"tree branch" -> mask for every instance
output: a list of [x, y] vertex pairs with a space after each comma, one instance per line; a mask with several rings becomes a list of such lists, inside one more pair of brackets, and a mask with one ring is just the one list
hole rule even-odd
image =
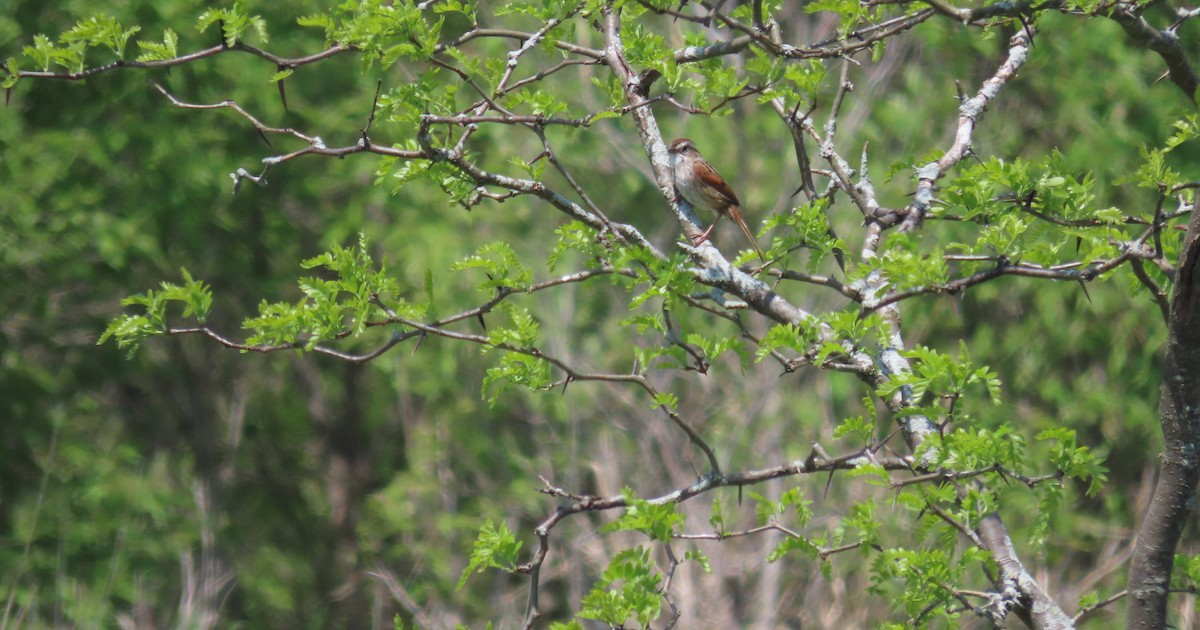
[[1118, 2], [1107, 16], [1119, 24], [1128, 36], [1138, 45], [1149, 49], [1158, 54], [1167, 65], [1169, 79], [1194, 103], [1197, 89], [1200, 84], [1200, 79], [1192, 66], [1180, 41], [1173, 28], [1160, 31], [1151, 26], [1140, 13], [1140, 9], [1133, 4], [1122, 2]]
[[1200, 383], [1200, 288], [1200, 214], [1193, 213], [1181, 247], [1168, 320], [1166, 350], [1160, 394], [1159, 412], [1164, 441], [1159, 480], [1137, 534], [1129, 576], [1128, 590], [1130, 597], [1127, 620], [1129, 629], [1144, 630], [1166, 627], [1167, 602], [1176, 548], [1184, 527], [1195, 514], [1196, 489], [1200, 476]]
[[296, 68], [305, 65], [318, 62], [342, 53], [357, 50], [352, 47], [338, 44], [318, 53], [302, 57], [294, 58], [282, 57], [261, 49], [238, 42], [231, 46], [219, 45], [184, 55], [164, 60], [140, 61], [119, 60], [106, 64], [85, 69], [77, 72], [17, 71], [17, 77], [77, 81], [123, 68], [140, 69], [171, 68], [209, 57], [231, 52], [243, 52], [268, 60], [277, 66], [280, 70]]

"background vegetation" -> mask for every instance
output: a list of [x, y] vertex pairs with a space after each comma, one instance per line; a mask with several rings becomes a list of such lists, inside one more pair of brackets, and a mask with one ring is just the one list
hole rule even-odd
[[[657, 497], [688, 485], [708, 471], [708, 461], [644, 391], [624, 382], [540, 382], [505, 363], [507, 353], [432, 335], [418, 335], [363, 363], [316, 351], [238, 352], [197, 334], [96, 344], [114, 318], [147, 312], [124, 297], [201, 280], [214, 295], [208, 326], [241, 343], [316, 343], [310, 323], [291, 310], [244, 330], [263, 302], [296, 305], [340, 278], [332, 268], [385, 269], [384, 295], [419, 310], [422, 322], [474, 308], [508, 287], [595, 267], [597, 236], [530, 195], [464, 207], [450, 199], [474, 188], [446, 173], [407, 173], [408, 161], [362, 155], [290, 159], [231, 192], [230, 174], [307, 145], [283, 134], [264, 134], [232, 110], [195, 111], [170, 104], [235, 102], [266, 125], [320, 137], [328, 148], [355, 145], [374, 113], [371, 142], [415, 150], [411, 103], [468, 105], [477, 97], [456, 75], [390, 46], [413, 44], [369, 20], [400, 19], [382, 3], [240, 3], [215, 16], [205, 3], [182, 0], [110, 3], [13, 1], [0, 17], [0, 54], [36, 72], [36, 34], [69, 49], [60, 36], [93, 14], [141, 27], [123, 54], [131, 60], [176, 35], [179, 55], [213, 46], [243, 16], [256, 16], [238, 40], [290, 59], [317, 53], [347, 37], [363, 50], [296, 67], [276, 89], [279, 68], [252, 54], [221, 54], [164, 69], [119, 69], [76, 82], [23, 78], [11, 88], [0, 121], [0, 417], [0, 584], [4, 627], [272, 627], [311, 628], [521, 626], [530, 577], [486, 569], [481, 548], [507, 569], [507, 531], [521, 544], [515, 562], [530, 562], [537, 524], [574, 499], [537, 493], [548, 486], [597, 497]], [[1123, 590], [1135, 525], [1149, 498], [1162, 445], [1156, 412], [1166, 329], [1158, 302], [1126, 265], [1088, 284], [1005, 276], [953, 296], [928, 295], [903, 302], [905, 350], [926, 347], [991, 371], [1003, 400], [994, 405], [984, 379], [966, 387], [955, 423], [1012, 448], [1029, 476], [1061, 475], [1034, 488], [991, 474], [987, 485], [1026, 567], [1069, 615]], [[972, 222], [939, 221], [939, 213], [963, 215], [978, 185], [1004, 164], [1028, 163], [1040, 195], [1059, 185], [1081, 219], [1114, 207], [1119, 215], [1152, 218], [1160, 195], [1144, 168], [1194, 104], [1167, 80], [1163, 57], [1138, 47], [1106, 13], [1118, 5], [1074, 6], [970, 26], [939, 14], [853, 58], [835, 148], [853, 164], [867, 145], [877, 198], [891, 208], [912, 204], [913, 171], [950, 145], [958, 120], [957, 86], [970, 97], [1006, 57], [1012, 35], [1036, 28], [1028, 62], [980, 118], [970, 157], [943, 184], [928, 229], [886, 238], [895, 252], [947, 252], [1016, 210]], [[719, 489], [677, 506], [686, 526], [646, 505], [620, 511], [586, 511], [558, 523], [540, 576], [542, 621], [598, 623], [604, 586], [636, 583], [632, 550], [646, 550], [671, 599], [641, 604], [662, 628], [678, 609], [680, 627], [864, 627], [875, 623], [982, 624], [952, 591], [987, 590], [989, 568], [964, 537], [868, 474], [820, 473]], [[814, 442], [835, 455], [890, 438], [881, 455], [908, 455], [881, 392], [851, 374], [760, 360], [773, 322], [747, 315], [736, 324], [685, 306], [686, 280], [668, 274], [687, 265], [614, 249], [613, 266], [650, 269], [672, 288], [617, 275], [516, 296], [459, 332], [527, 334], [536, 321], [538, 348], [583, 372], [624, 374], [640, 370], [715, 451], [725, 471], [764, 469], [811, 457]], [[650, 106], [666, 138], [689, 136], [739, 192], [753, 227], [805, 205], [792, 137], [773, 110], [744, 92], [761, 60], [751, 47], [738, 55], [705, 60], [659, 82], [679, 89]], [[680, 227], [655, 180], [630, 110], [591, 123], [541, 128], [556, 157], [611, 221], [632, 225], [666, 256], [677, 256]], [[602, 49], [601, 15], [554, 3], [481, 4], [472, 11], [445, 0], [416, 12], [448, 41], [473, 25], [536, 31], [548, 14], [564, 13], [563, 39]], [[505, 101], [515, 111], [581, 117], [621, 103], [621, 87], [604, 66], [581, 64]], [[665, 62], [653, 52], [739, 36], [728, 25], [671, 18], [628, 3], [624, 36], [637, 72]], [[796, 45], [831, 39], [857, 23], [851, 4], [887, 18], [940, 4], [817, 3], [767, 8]], [[506, 125], [481, 125], [469, 148], [480, 167], [517, 176], [548, 165], [537, 135]], [[1103, 232], [1038, 227], [1023, 246], [1029, 260], [1102, 259], [1122, 228]], [[790, 63], [805, 75], [793, 101], [825, 123], [845, 60]], [[489, 85], [520, 39], [483, 38], [441, 58]], [[830, 256], [780, 245], [787, 269], [855, 280], [871, 265], [858, 259], [844, 274]], [[842, 293], [803, 283], [787, 288], [788, 299], [811, 312], [860, 312]], [[863, 249], [862, 214], [842, 196], [823, 212], [852, 255]], [[372, 352], [411, 326], [374, 326], [320, 345], [350, 355]], [[939, 575], [902, 575], [885, 550], [948, 554]], [[522, 58], [516, 79], [555, 66], [565, 55], [541, 45]], [[1062, 442], [1037, 437], [1064, 427], [1072, 431], [1087, 471], [1060, 462]], [[678, 539], [671, 552], [704, 554], [675, 568], [665, 546], [644, 535], [665, 522]], [[1198, 150], [1183, 142], [1163, 158], [1187, 180]], [[1098, 627], [1122, 625], [1123, 599], [1082, 618]], [[709, 4], [646, 2], [658, 9], [705, 17]], [[1164, 29], [1176, 15], [1161, 3], [1135, 8]], [[1172, 599], [1172, 623], [1191, 628], [1193, 601]], [[745, 243], [725, 224], [713, 240], [729, 256]], [[823, 553], [786, 552], [787, 526]], [[702, 539], [768, 522], [781, 528], [719, 541]], [[1182, 19], [1176, 33], [1194, 60], [1197, 25]], [[100, 44], [86, 51], [87, 68], [111, 62], [117, 54]], [[1188, 216], [1162, 237], [1172, 262]], [[361, 28], [330, 36], [315, 15]], [[553, 165], [544, 180], [565, 194], [571, 186]], [[837, 429], [858, 416], [876, 423], [857, 433]], [[705, 360], [670, 342], [673, 333], [686, 335]], [[172, 303], [169, 325], [194, 321]], [[196, 285], [161, 295], [205, 296]], [[434, 129], [440, 146], [462, 131]], [[810, 140], [813, 165], [829, 169]], [[932, 281], [914, 270], [913, 287]]]

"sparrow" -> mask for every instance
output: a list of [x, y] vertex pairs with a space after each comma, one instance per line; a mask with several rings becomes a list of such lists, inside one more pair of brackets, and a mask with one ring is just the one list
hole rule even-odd
[[721, 217], [728, 216], [736, 222], [752, 245], [760, 258], [765, 261], [765, 257], [743, 217], [740, 202], [731, 187], [701, 155], [691, 140], [686, 138], [680, 138], [672, 142], [669, 151], [677, 197], [686, 200], [694, 207], [715, 211], [718, 216], [706, 231], [695, 241], [697, 245], [706, 241]]

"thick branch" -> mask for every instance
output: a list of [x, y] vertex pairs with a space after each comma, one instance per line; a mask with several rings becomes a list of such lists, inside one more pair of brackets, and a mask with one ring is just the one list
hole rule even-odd
[[1109, 17], [1118, 23], [1129, 37], [1137, 44], [1158, 54], [1166, 63], [1170, 80], [1180, 88], [1188, 98], [1194, 101], [1197, 88], [1200, 84], [1200, 79], [1188, 59], [1179, 38], [1172, 28], [1160, 31], [1151, 26], [1146, 20], [1129, 5], [1119, 4], [1111, 13]]
[[1054, 630], [1074, 628], [1074, 622], [1046, 593], [1017, 557], [1014, 546], [1000, 517], [993, 513], [983, 519], [977, 529], [980, 538], [993, 556], [1000, 570], [1000, 582], [1004, 586], [999, 598], [993, 602], [993, 619], [1000, 623], [1010, 611], [1017, 612], [1025, 623], [1036, 630]]
[[964, 101], [960, 107], [960, 114], [954, 142], [940, 159], [920, 167], [917, 172], [918, 184], [909, 216], [905, 219], [905, 225], [911, 227], [920, 223], [933, 201], [933, 190], [935, 183], [968, 154], [972, 145], [974, 129], [989, 103], [995, 99], [1004, 85], [1013, 78], [1027, 60], [1031, 39], [1030, 32], [1023, 29], [1010, 38], [1008, 57], [992, 77], [987, 80], [975, 96]]
[[[440, 44], [435, 48], [435, 52], [441, 52], [450, 47], [457, 47], [469, 41], [479, 38], [504, 38], [528, 41], [535, 37], [535, 34], [521, 31], [506, 29], [492, 29], [478, 28], [465, 33], [454, 41], [444, 44]], [[552, 43], [558, 49], [600, 61], [604, 60], [604, 55], [602, 51], [582, 46], [562, 40], [557, 39]]]
[[[605, 55], [610, 68], [622, 83], [645, 150], [650, 160], [655, 180], [663, 196], [675, 213], [686, 235], [693, 241], [703, 232], [690, 204], [685, 201], [675, 202], [674, 180], [666, 147], [656, 119], [650, 108], [643, 106], [649, 101], [644, 84], [625, 59], [617, 11], [606, 10], [604, 27], [606, 39]], [[702, 267], [696, 274], [700, 282], [738, 296], [752, 308], [780, 323], [815, 324], [816, 318], [811, 314], [785, 300], [766, 285], [731, 265], [710, 242], [689, 250]]]
[[1196, 489], [1200, 474], [1200, 328], [1200, 214], [1192, 215], [1181, 251], [1170, 306], [1167, 344], [1160, 395], [1159, 411], [1164, 440], [1159, 481], [1137, 535], [1129, 577], [1128, 627], [1140, 630], [1166, 627], [1167, 601], [1175, 550], [1184, 526], [1196, 508]]

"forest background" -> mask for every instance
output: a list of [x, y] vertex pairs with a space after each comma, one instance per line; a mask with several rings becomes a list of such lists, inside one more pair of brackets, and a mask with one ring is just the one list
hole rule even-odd
[[[539, 541], [534, 529], [574, 494], [654, 498], [685, 487], [707, 474], [706, 456], [671, 417], [683, 418], [730, 470], [759, 470], [857, 449], [856, 437], [905, 455], [886, 392], [840, 370], [814, 369], [837, 349], [815, 358], [761, 317], [730, 322], [689, 308], [668, 270], [682, 268], [680, 224], [654, 178], [634, 114], [602, 64], [570, 66], [504, 103], [515, 111], [576, 119], [606, 110], [585, 125], [540, 126], [557, 162], [551, 166], [537, 134], [510, 124], [480, 125], [470, 147], [489, 167], [586, 191], [612, 222], [632, 225], [672, 261], [613, 257], [655, 273], [619, 281], [606, 277], [520, 294], [456, 329], [489, 340], [470, 343], [394, 324], [313, 338], [313, 328], [243, 331], [263, 303], [305, 304], [341, 262], [358, 271], [385, 268], [392, 296], [423, 308], [424, 321], [474, 308], [502, 292], [589, 268], [594, 251], [560, 244], [601, 239], [533, 195], [470, 198], [474, 185], [405, 170], [403, 158], [307, 155], [273, 165], [260, 183], [230, 173], [260, 174], [263, 158], [313, 146], [285, 133], [261, 133], [243, 114], [178, 106], [232, 101], [268, 127], [293, 129], [330, 147], [352, 146], [369, 132], [374, 144], [420, 150], [402, 112], [408, 89], [472, 103], [469, 82], [420, 56], [422, 43], [410, 36], [392, 58], [350, 51], [286, 70], [255, 54], [218, 54], [164, 69], [121, 68], [76, 82], [22, 77], [7, 93], [0, 124], [0, 584], [4, 627], [315, 627], [519, 627], [528, 616], [530, 577], [487, 568], [479, 539], [501, 569], [528, 562]], [[1162, 445], [1158, 406], [1166, 330], [1162, 299], [1146, 286], [1170, 286], [1165, 272], [1148, 263], [1149, 285], [1127, 263], [1085, 283], [1002, 276], [951, 295], [919, 295], [903, 301], [905, 352], [922, 349], [982, 369], [953, 396], [917, 401], [999, 444], [1010, 444], [1040, 491], [990, 471], [991, 489], [1025, 566], [1070, 615], [1124, 590], [1135, 528], [1150, 499]], [[1077, 211], [1151, 218], [1162, 195], [1145, 172], [1156, 155], [1191, 178], [1190, 96], [1167, 79], [1164, 56], [1138, 46], [1104, 6], [1057, 5], [1055, 10], [967, 25], [939, 12], [852, 56], [797, 62], [796, 112], [812, 111], [819, 134], [838, 96], [836, 148], [855, 166], [868, 150], [877, 197], [892, 208], [913, 203], [914, 171], [952, 145], [962, 102], [997, 72], [1023, 31], [1033, 35], [1027, 62], [980, 117], [969, 155], [953, 173], [981, 179], [1024, 159], [1039, 196], [1059, 188]], [[716, 490], [678, 505], [666, 539], [610, 510], [582, 511], [557, 523], [540, 577], [542, 619], [593, 626], [605, 617], [595, 592], [622, 592], [614, 557], [669, 581], [668, 598], [630, 606], [629, 619], [693, 627], [865, 627], [875, 623], [981, 624], [961, 595], [989, 575], [947, 519], [930, 526], [928, 505], [910, 505], [874, 472], [791, 474]], [[687, 135], [735, 187], [756, 232], [797, 274], [854, 280], [833, 254], [863, 248], [863, 216], [844, 197], [820, 212], [848, 246], [817, 238], [805, 248], [774, 241], [806, 199], [794, 138], [763, 97], [752, 51], [691, 66], [658, 63], [652, 51], [740, 36], [727, 22], [697, 23], [711, 5], [646, 2], [683, 20], [627, 2], [624, 31], [637, 68], [659, 68], [676, 91], [650, 104], [666, 140]], [[198, 0], [10, 2], [0, 14], [0, 54], [36, 72], [36, 33], [54, 47], [80, 20], [97, 14], [139, 28], [123, 57], [197, 51], [214, 45], [246, 16], [235, 40], [293, 60], [333, 46], [319, 14], [336, 21], [386, 10], [384, 3], [237, 3], [220, 15]], [[447, 42], [478, 23], [533, 32], [556, 10], [564, 39], [604, 48], [601, 12], [561, 3], [459, 5], [449, 0], [423, 3], [416, 13]], [[192, 278], [212, 288], [210, 327], [236, 342], [320, 346], [334, 351], [239, 352], [200, 334], [102, 336], [153, 300], [148, 291], [207, 296]], [[784, 7], [766, 5], [791, 42], [837, 40], [857, 24], [943, 8], [943, 3], [820, 3]], [[499, 329], [584, 373], [642, 374], [658, 396], [632, 383], [567, 379], [559, 368], [521, 373], [495, 344]], [[1070, 226], [1022, 236], [1028, 258], [1101, 259], [1110, 236]], [[482, 38], [468, 54], [438, 58], [480, 77], [500, 71], [523, 40]], [[885, 568], [904, 549], [950, 548], [958, 575], [917, 578]], [[790, 297], [813, 312], [845, 313], [878, 328], [837, 290], [811, 283], [790, 287]], [[886, 247], [910, 253], [938, 242], [975, 242], [952, 222], [933, 219], [917, 238], [888, 231]], [[573, 57], [539, 44], [520, 63], [514, 82]], [[961, 211], [975, 191], [947, 179], [932, 214]], [[888, 270], [911, 268], [913, 287], [946, 283], [916, 255]], [[1098, 627], [1122, 624], [1124, 599], [1084, 616]], [[730, 258], [746, 244], [725, 221], [712, 240]], [[1200, 55], [1196, 25], [1182, 18], [1175, 28], [1190, 60]], [[1194, 627], [1193, 599], [1171, 599], [1175, 627]], [[1175, 19], [1175, 6], [1135, 5], [1164, 28]], [[1173, 262], [1187, 215], [1163, 237]], [[112, 62], [118, 53], [88, 48], [87, 68]], [[168, 325], [186, 327], [194, 314], [171, 305]], [[702, 537], [764, 525], [779, 525], [721, 541]], [[810, 138], [813, 169], [835, 170]], [[750, 4], [716, 9], [748, 24]], [[796, 530], [813, 549], [781, 548]], [[797, 369], [771, 359], [793, 348]], [[1196, 552], [1193, 524], [1178, 551]], [[908, 596], [941, 588], [933, 603]], [[345, 359], [387, 347], [367, 362]]]

